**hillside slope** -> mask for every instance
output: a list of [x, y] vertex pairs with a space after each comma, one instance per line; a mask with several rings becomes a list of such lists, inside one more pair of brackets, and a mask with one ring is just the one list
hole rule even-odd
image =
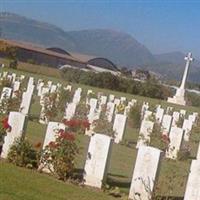
[[[148, 49], [129, 34], [117, 31], [105, 29], [98, 29], [74, 31], [65, 31], [53, 25], [34, 20], [11, 13], [0, 13], [0, 37], [3, 38], [22, 41], [30, 42], [47, 47], [59, 47], [69, 51], [85, 54], [108, 58], [120, 67], [126, 67], [130, 69], [143, 68], [159, 73], [168, 79], [175, 79], [180, 80], [185, 66], [184, 54], [180, 52], [173, 52], [165, 54], [153, 55]], [[189, 81], [198, 82], [200, 81], [200, 62], [195, 60], [190, 69]]]

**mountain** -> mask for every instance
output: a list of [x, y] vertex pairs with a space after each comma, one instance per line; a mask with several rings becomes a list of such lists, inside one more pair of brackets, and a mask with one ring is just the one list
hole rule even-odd
[[[156, 55], [153, 56], [157, 59], [157, 63], [149, 67], [151, 68], [155, 71], [163, 74], [168, 78], [172, 79], [181, 80], [184, 70], [186, 62], [183, 58], [187, 55], [181, 52], [171, 52], [169, 53], [162, 54]], [[200, 76], [199, 78], [200, 72], [200, 63], [198, 60], [194, 59], [190, 66], [188, 80], [194, 82], [199, 82], [200, 80]]]
[[90, 30], [74, 31], [67, 32], [71, 37], [75, 41], [77, 41], [77, 45], [75, 50], [83, 53], [90, 54], [94, 54], [100, 57], [106, 57], [108, 58], [118, 65], [131, 67], [155, 62], [155, 58], [151, 53], [145, 46], [141, 44], [131, 36], [125, 33], [120, 32], [111, 30], [98, 29], [94, 30]]
[[[178, 52], [174, 52], [157, 55], [153, 55], [148, 49], [129, 34], [117, 31], [105, 29], [98, 29], [74, 31], [65, 31], [58, 27], [50, 24], [34, 20], [15, 14], [2, 12], [4, 13], [0, 13], [0, 37], [7, 39], [30, 42], [46, 47], [60, 47], [67, 51], [75, 52], [101, 57], [107, 58], [116, 64], [120, 67], [126, 67], [130, 69], [142, 68], [153, 71], [160, 74], [169, 79], [176, 79], [180, 80], [184, 70], [185, 64], [184, 58], [185, 54]], [[196, 82], [200, 81], [200, 61], [194, 61], [190, 70], [189, 80]]]
[[151, 63], [155, 61], [154, 57], [148, 49], [137, 41], [131, 36], [125, 33], [109, 30], [104, 30], [100, 29], [94, 30], [70, 31], [64, 31], [56, 26], [23, 17], [15, 14], [7, 13], [1, 13], [0, 17], [1, 37], [9, 39], [18, 40], [35, 43], [49, 47], [56, 46], [64, 49], [67, 51], [71, 51], [88, 54], [95, 55], [95, 56], [108, 58], [118, 65], [125, 65], [130, 67], [135, 66], [139, 64], [144, 64]]

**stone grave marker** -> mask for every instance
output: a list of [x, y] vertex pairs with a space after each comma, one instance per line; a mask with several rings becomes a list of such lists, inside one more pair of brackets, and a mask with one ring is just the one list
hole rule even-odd
[[122, 141], [125, 129], [127, 118], [125, 115], [121, 114], [116, 114], [115, 117], [113, 126], [113, 130], [115, 133], [115, 137], [114, 142], [116, 143], [120, 143], [118, 142]]
[[83, 89], [79, 88], [75, 91], [73, 98], [73, 101], [71, 102], [78, 104], [79, 104], [80, 100], [81, 100], [81, 96], [82, 90]]
[[11, 127], [11, 131], [9, 132], [7, 132], [7, 134], [4, 139], [4, 143], [2, 149], [1, 157], [4, 158], [6, 158], [9, 152], [10, 148], [14, 143], [15, 139], [21, 137], [23, 133], [25, 121], [25, 115], [21, 114], [23, 113], [15, 112], [10, 112], [8, 119], [8, 123]]
[[172, 123], [172, 119], [173, 119], [171, 115], [169, 115], [165, 114], [163, 117], [162, 123], [161, 126], [161, 130], [163, 135], [168, 135], [170, 131]]
[[160, 124], [162, 121], [164, 113], [164, 109], [160, 107], [158, 109], [157, 107], [155, 118], [156, 116], [156, 121]]
[[180, 113], [175, 111], [175, 113], [174, 111], [172, 116], [173, 118], [172, 123], [172, 127], [176, 127], [177, 126], [177, 122], [178, 122], [180, 117]]
[[0, 101], [4, 99], [10, 99], [10, 98], [12, 94], [12, 88], [6, 87], [5, 86], [2, 90], [1, 97], [0, 96]]
[[115, 104], [113, 102], [109, 102], [107, 103], [106, 114], [107, 118], [109, 122], [112, 122], [114, 112], [115, 108]]
[[153, 192], [155, 182], [157, 178], [158, 170], [160, 162], [161, 156], [161, 151], [158, 149], [151, 147], [147, 147], [143, 146], [139, 148], [136, 160], [135, 167], [133, 173], [130, 190], [129, 193], [129, 198], [133, 200], [150, 200], [152, 195], [152, 190]]
[[106, 181], [107, 173], [109, 165], [110, 157], [112, 146], [113, 141], [110, 136], [99, 134], [94, 134], [94, 135], [90, 137], [90, 142], [88, 150], [87, 157], [84, 169], [84, 184], [90, 186], [98, 188], [101, 188], [103, 183]]
[[20, 87], [20, 83], [21, 85], [20, 81], [15, 81], [13, 85], [13, 89], [12, 98], [13, 98], [17, 97], [16, 92], [19, 91]]
[[170, 141], [168, 149], [166, 152], [166, 157], [172, 159], [177, 159], [178, 153], [181, 147], [183, 141], [184, 131], [182, 128], [174, 127], [172, 127], [170, 132], [169, 137]]
[[20, 106], [20, 112], [25, 115], [28, 115], [30, 108], [32, 97], [34, 89], [35, 86], [33, 84], [32, 87], [30, 86], [28, 91], [24, 92], [23, 92], [22, 96], [22, 100]]
[[137, 143], [136, 148], [139, 148], [141, 146], [147, 146], [150, 141], [150, 134], [151, 134], [153, 130], [154, 122], [146, 120], [143, 120], [140, 127], [139, 136]]
[[191, 166], [190, 169], [189, 176], [187, 181], [185, 194], [184, 196], [184, 200], [199, 200], [200, 198], [200, 192], [199, 187], [200, 189], [200, 160], [192, 160]]
[[[65, 125], [63, 123], [53, 122], [49, 122], [47, 128], [45, 137], [43, 145], [43, 150], [50, 142], [54, 142], [56, 139], [58, 133], [60, 129], [65, 130]], [[51, 166], [44, 166], [41, 164], [40, 163], [39, 169], [40, 169], [45, 172], [49, 173], [51, 169], [52, 171], [53, 169], [53, 167]]]
[[189, 141], [190, 134], [192, 129], [192, 125], [193, 125], [192, 121], [188, 120], [189, 119], [184, 119], [182, 128], [185, 132], [184, 135], [184, 139], [185, 141]]
[[77, 104], [72, 102], [70, 103], [68, 103], [66, 109], [65, 110], [65, 114], [64, 118], [68, 120], [72, 119], [75, 113]]

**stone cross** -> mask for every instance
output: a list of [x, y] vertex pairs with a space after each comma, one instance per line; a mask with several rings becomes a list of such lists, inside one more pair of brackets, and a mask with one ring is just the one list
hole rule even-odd
[[185, 85], [188, 73], [190, 62], [194, 61], [193, 60], [192, 55], [192, 53], [188, 53], [188, 55], [184, 58], [186, 61], [185, 71], [184, 72], [181, 85], [180, 87], [181, 89], [185, 89]]
[[186, 105], [185, 94], [185, 86], [188, 73], [190, 62], [192, 62], [193, 58], [192, 57], [192, 53], [188, 53], [187, 57], [185, 57], [186, 63], [186, 64], [182, 80], [181, 84], [179, 88], [177, 88], [176, 93], [173, 97], [174, 98], [169, 97], [167, 101], [171, 103], [182, 105]]

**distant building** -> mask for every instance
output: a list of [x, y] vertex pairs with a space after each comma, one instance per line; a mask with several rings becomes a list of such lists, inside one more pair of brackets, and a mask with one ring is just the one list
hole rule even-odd
[[151, 76], [149, 71], [140, 69], [138, 69], [133, 71], [132, 72], [132, 76], [134, 79], [138, 79], [142, 81], [144, 81], [150, 79]]
[[[67, 66], [76, 67], [76, 68], [89, 70], [97, 72], [110, 72], [114, 74], [118, 74], [119, 71], [116, 65], [109, 60], [105, 58], [98, 57], [87, 55], [76, 53], [66, 51], [60, 48], [55, 47], [47, 48], [45, 49], [44, 47], [36, 46], [30, 43], [12, 41], [10, 40], [0, 40], [0, 43], [3, 42], [10, 46], [15, 48], [16, 50], [16, 54], [17, 60], [24, 62], [28, 62], [33, 64], [44, 65], [55, 68], [59, 68], [63, 66]], [[4, 52], [0, 52], [0, 57], [6, 57], [6, 53]]]

